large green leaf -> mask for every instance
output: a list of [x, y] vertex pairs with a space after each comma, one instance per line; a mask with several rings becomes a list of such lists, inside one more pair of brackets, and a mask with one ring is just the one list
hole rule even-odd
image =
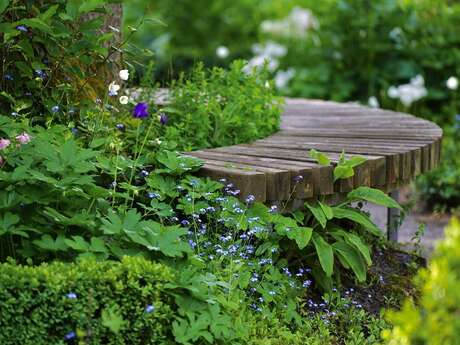
[[321, 265], [327, 277], [332, 276], [333, 270], [334, 256], [332, 247], [326, 242], [322, 236], [314, 232], [312, 238]]
[[379, 237], [383, 236], [383, 232], [374, 224], [368, 216], [364, 214], [357, 210], [348, 208], [336, 207], [332, 207], [335, 218], [343, 219], [347, 219], [359, 224], [363, 226], [363, 227], [374, 235]]
[[8, 6], [10, 2], [10, 0], [0, 0], [0, 15], [5, 11]]
[[2, 217], [0, 214], [0, 236], [9, 232], [13, 229], [15, 225], [19, 223], [20, 219], [19, 216], [16, 215], [9, 212], [6, 212]]
[[295, 240], [299, 248], [300, 249], [301, 249], [305, 248], [308, 244], [310, 240], [312, 235], [313, 229], [308, 227], [296, 227], [287, 232], [287, 238]]
[[339, 241], [332, 245], [334, 251], [341, 262], [345, 267], [349, 267], [353, 270], [359, 282], [364, 282], [366, 279], [367, 266], [363, 258], [357, 249], [345, 242]]
[[320, 225], [324, 228], [326, 227], [327, 221], [326, 215], [324, 212], [322, 207], [318, 204], [311, 204], [307, 202], [306, 201], [305, 205], [311, 212]]
[[330, 159], [324, 154], [317, 151], [318, 150], [312, 149], [309, 152], [310, 157], [314, 159], [318, 162], [318, 164], [325, 166], [329, 166], [331, 163]]
[[341, 229], [339, 229], [331, 233], [334, 237], [338, 239], [339, 238], [343, 239], [344, 241], [353, 246], [359, 251], [365, 260], [368, 265], [372, 265], [372, 261], [369, 247], [362, 240], [358, 235], [348, 232], [345, 231]]
[[350, 201], [363, 200], [368, 201], [375, 204], [392, 208], [396, 208], [402, 210], [402, 208], [394, 199], [390, 197], [382, 191], [380, 190], [367, 187], [360, 187], [348, 193], [347, 197]]

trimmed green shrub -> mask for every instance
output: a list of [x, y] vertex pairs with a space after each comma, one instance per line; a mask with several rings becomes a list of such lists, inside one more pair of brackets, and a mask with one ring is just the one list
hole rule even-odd
[[173, 280], [174, 276], [168, 268], [160, 264], [150, 262], [141, 258], [125, 257], [121, 263], [109, 261], [101, 262], [85, 260], [73, 264], [57, 263], [45, 264], [35, 267], [7, 263], [0, 265], [0, 341], [1, 345], [18, 344], [27, 345], [76, 343], [91, 344], [173, 344], [170, 325], [173, 320], [172, 297], [166, 293], [165, 285]]
[[438, 246], [435, 255], [428, 268], [421, 271], [418, 277], [418, 281], [422, 294], [420, 301], [416, 304], [412, 301], [407, 301], [400, 312], [391, 312], [388, 319], [394, 324], [394, 329], [385, 331], [384, 335], [390, 345], [451, 345], [460, 344], [460, 255], [460, 222], [455, 218], [446, 230], [446, 238]]

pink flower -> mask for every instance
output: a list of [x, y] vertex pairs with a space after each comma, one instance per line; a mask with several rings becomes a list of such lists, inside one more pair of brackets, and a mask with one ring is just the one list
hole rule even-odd
[[32, 139], [31, 136], [24, 132], [25, 133], [19, 134], [21, 135], [16, 136], [16, 139], [22, 144], [26, 144]]
[[2, 150], [9, 146], [11, 142], [9, 141], [11, 140], [0, 138], [0, 150]]

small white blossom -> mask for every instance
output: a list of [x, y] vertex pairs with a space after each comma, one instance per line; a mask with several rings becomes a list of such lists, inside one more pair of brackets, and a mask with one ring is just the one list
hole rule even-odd
[[290, 81], [295, 75], [295, 69], [291, 68], [287, 69], [289, 70], [283, 71], [278, 71], [275, 76], [275, 85], [277, 89], [281, 89], [286, 87]]
[[124, 70], [120, 70], [119, 75], [120, 79], [124, 81], [127, 81], [129, 78], [129, 71], [126, 69], [122, 69]]
[[119, 99], [120, 104], [124, 105], [128, 104], [129, 100], [129, 97], [127, 96], [121, 96]]
[[120, 90], [120, 85], [119, 85], [114, 82], [110, 83], [110, 84], [108, 88], [110, 97], [111, 96], [115, 96], [118, 95], [118, 91]]
[[410, 80], [410, 83], [397, 86], [391, 86], [388, 90], [388, 94], [390, 98], [399, 99], [407, 108], [413, 103], [419, 100], [427, 95], [427, 90], [425, 87], [425, 82], [423, 76], [418, 75]]
[[380, 106], [380, 105], [377, 98], [374, 96], [370, 96], [372, 97], [369, 97], [368, 101], [368, 105], [373, 108], [379, 108]]
[[307, 33], [310, 29], [317, 29], [319, 26], [317, 19], [315, 18], [310, 10], [299, 7], [294, 7], [290, 13], [287, 17], [281, 20], [266, 20], [261, 23], [261, 31], [265, 33], [272, 34], [285, 37], [292, 37], [303, 38]]
[[453, 90], [457, 90], [459, 85], [459, 81], [457, 77], [452, 76], [446, 81], [446, 85], [448, 89]]
[[223, 46], [219, 46], [216, 50], [216, 54], [220, 59], [224, 59], [228, 57], [230, 53], [229, 49], [227, 47]]

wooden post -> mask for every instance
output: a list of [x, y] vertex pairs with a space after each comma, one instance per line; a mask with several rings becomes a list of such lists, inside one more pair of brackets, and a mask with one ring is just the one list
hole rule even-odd
[[[400, 226], [401, 214], [400, 210], [395, 208], [388, 208], [387, 221], [387, 238], [389, 241], [398, 242], [398, 231]], [[389, 194], [393, 199], [398, 200], [399, 196], [399, 190], [395, 190], [389, 193]]]

